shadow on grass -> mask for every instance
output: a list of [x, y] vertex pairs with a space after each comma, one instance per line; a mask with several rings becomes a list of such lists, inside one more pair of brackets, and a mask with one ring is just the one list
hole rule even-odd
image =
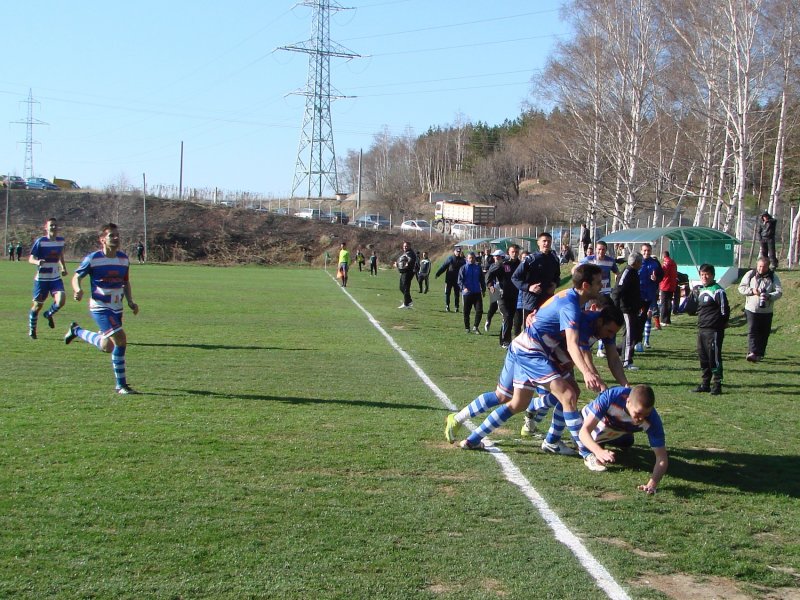
[[[669, 449], [669, 463], [668, 478], [696, 482], [709, 485], [732, 488], [740, 491], [754, 493], [782, 494], [795, 498], [800, 497], [800, 457], [790, 456], [749, 454], [697, 449], [680, 449]], [[703, 492], [696, 489], [677, 487], [677, 495], [689, 496]], [[638, 450], [627, 453], [628, 457], [643, 463], [647, 462], [643, 451], [640, 458]], [[650, 453], [649, 464], [646, 468], [652, 468], [652, 453]]]
[[293, 351], [315, 351], [315, 349], [309, 348], [294, 348], [262, 346], [244, 346], [234, 345], [210, 344], [175, 343], [129, 343], [128, 346], [147, 347], [168, 347], [191, 348], [203, 350], [270, 350]]
[[410, 409], [436, 411], [441, 411], [441, 408], [432, 406], [416, 404], [383, 402], [371, 400], [355, 400], [308, 398], [285, 396], [275, 396], [264, 394], [237, 394], [218, 392], [211, 390], [177, 389], [172, 389], [168, 391], [179, 392], [184, 394], [230, 400], [247, 400], [273, 402], [279, 402], [293, 405], [336, 404], [351, 406], [394, 409]]

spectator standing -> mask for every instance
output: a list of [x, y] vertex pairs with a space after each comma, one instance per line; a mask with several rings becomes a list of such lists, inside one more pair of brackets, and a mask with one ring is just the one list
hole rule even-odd
[[8, 259], [12, 261], [14, 260], [15, 252], [15, 247], [13, 243], [14, 242], [9, 242], [7, 246]]
[[[500, 347], [508, 348], [512, 340], [519, 293], [511, 278], [520, 263], [519, 255], [520, 247], [514, 244], [509, 246], [507, 258], [501, 264], [494, 275], [490, 269], [490, 279], [495, 281], [495, 287], [499, 287], [498, 309], [503, 317], [503, 322], [499, 337]], [[521, 329], [521, 317], [520, 319], [520, 331]]]
[[575, 261], [575, 256], [571, 248], [568, 244], [562, 244], [561, 249], [559, 255], [559, 261], [561, 265], [567, 264]]
[[408, 242], [404, 241], [402, 245], [402, 252], [395, 263], [400, 275], [399, 289], [403, 295], [403, 303], [397, 308], [404, 309], [409, 309], [413, 307], [413, 303], [410, 291], [411, 287], [411, 283], [414, 279], [415, 273], [418, 269], [418, 261], [416, 253], [411, 248]]
[[417, 279], [419, 287], [419, 293], [427, 294], [429, 289], [429, 277], [431, 270], [431, 261], [429, 260], [427, 252], [422, 252], [422, 257], [419, 263], [419, 269], [417, 273]]
[[778, 266], [775, 248], [775, 241], [777, 225], [776, 219], [770, 215], [769, 211], [764, 211], [761, 216], [761, 221], [759, 225], [760, 255], [769, 259], [770, 268], [774, 271]]
[[141, 240], [137, 242], [136, 250], [137, 256], [137, 260], [139, 264], [143, 264], [145, 261], [145, 246]]
[[584, 256], [588, 255], [590, 249], [592, 245], [591, 234], [587, 225], [583, 224], [581, 228], [581, 242], [583, 250]]
[[377, 276], [377, 255], [374, 249], [372, 249], [369, 259], [370, 269], [370, 276]]
[[643, 322], [641, 317], [643, 309], [643, 304], [639, 279], [639, 272], [642, 262], [642, 254], [635, 252], [628, 256], [627, 261], [628, 265], [619, 277], [616, 286], [612, 294], [612, 302], [622, 311], [625, 323], [625, 336], [622, 355], [623, 367], [628, 370], [639, 370], [634, 364], [634, 350], [640, 339]]
[[361, 248], [358, 248], [356, 254], [356, 260], [358, 267], [359, 272], [362, 272], [364, 264], [365, 264], [365, 258]]
[[16, 257], [16, 261], [20, 261], [23, 250], [23, 246], [22, 246], [21, 242], [17, 242], [15, 249]]
[[659, 305], [661, 325], [671, 325], [671, 315], [673, 311], [673, 305], [678, 284], [677, 280], [678, 276], [677, 265], [675, 261], [671, 259], [669, 252], [665, 251], [663, 255], [662, 270], [663, 268], [663, 277], [659, 283], [659, 291], [660, 301]]
[[652, 245], [644, 242], [641, 246], [641, 254], [643, 258], [639, 273], [639, 277], [642, 300], [645, 305], [644, 325], [643, 336], [644, 347], [636, 348], [640, 351], [650, 347], [650, 336], [653, 320], [657, 329], [661, 328], [658, 309], [659, 284], [663, 276], [663, 270], [658, 260], [652, 256]]
[[544, 232], [538, 236], [537, 241], [539, 251], [527, 257], [519, 266], [512, 276], [512, 280], [520, 291], [522, 296], [523, 320], [546, 300], [553, 295], [560, 282], [560, 265], [558, 259], [552, 251], [552, 237], [550, 233]]
[[[483, 306], [482, 299], [486, 289], [486, 285], [483, 273], [481, 267], [477, 264], [474, 252], [469, 252], [466, 259], [466, 263], [459, 272], [458, 281], [458, 285], [462, 295], [464, 306], [463, 317], [466, 333], [481, 334], [479, 327], [483, 313]], [[473, 306], [475, 310], [474, 326], [470, 330], [470, 317]]]
[[768, 257], [762, 256], [758, 260], [756, 269], [748, 271], [743, 277], [738, 287], [739, 293], [745, 296], [745, 313], [748, 325], [748, 353], [746, 359], [750, 362], [759, 362], [764, 358], [769, 336], [771, 331], [774, 309], [774, 302], [781, 298], [782, 294], [781, 282], [777, 275], [770, 269]]
[[453, 254], [447, 258], [435, 274], [435, 279], [445, 272], [445, 308], [446, 312], [450, 312], [450, 303], [451, 291], [455, 291], [454, 296], [455, 312], [459, 312], [460, 298], [460, 292], [458, 288], [458, 274], [466, 262], [460, 245], [453, 248]]
[[484, 328], [487, 333], [490, 327], [491, 321], [493, 317], [498, 311], [499, 307], [498, 303], [502, 290], [501, 286], [498, 280], [499, 271], [505, 259], [505, 254], [502, 250], [498, 249], [492, 252], [493, 263], [485, 275], [485, 280], [490, 293], [490, 304]]
[[722, 358], [722, 348], [725, 329], [728, 325], [730, 309], [725, 291], [715, 280], [715, 270], [712, 264], [704, 264], [699, 267], [700, 286], [696, 286], [686, 310], [689, 315], [697, 314], [698, 320], [698, 329], [697, 348], [701, 369], [701, 383], [692, 392], [710, 392], [712, 396], [722, 394], [723, 365]]

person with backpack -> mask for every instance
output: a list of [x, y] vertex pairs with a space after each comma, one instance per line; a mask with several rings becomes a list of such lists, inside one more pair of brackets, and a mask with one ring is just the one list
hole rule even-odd
[[774, 302], [782, 297], [782, 288], [780, 279], [770, 268], [770, 259], [766, 255], [758, 259], [756, 269], [750, 270], [744, 275], [738, 287], [739, 293], [746, 297], [745, 302], [745, 313], [748, 325], [748, 353], [745, 359], [750, 362], [760, 362], [764, 358], [773, 320]]
[[403, 303], [397, 308], [402, 309], [409, 309], [413, 307], [413, 302], [410, 291], [411, 287], [411, 283], [414, 279], [415, 273], [418, 269], [418, 262], [416, 253], [411, 248], [408, 242], [404, 241], [402, 245], [403, 252], [396, 260], [395, 265], [400, 275], [400, 281], [399, 288], [403, 296]]

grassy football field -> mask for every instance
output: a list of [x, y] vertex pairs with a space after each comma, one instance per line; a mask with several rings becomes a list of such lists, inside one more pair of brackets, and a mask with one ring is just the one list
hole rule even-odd
[[[26, 337], [32, 266], [3, 261], [0, 272], [0, 598], [398, 598], [554, 598], [603, 598], [605, 593], [551, 530], [522, 491], [507, 481], [491, 453], [460, 451], [443, 440], [444, 404], [326, 272], [320, 270], [133, 265], [131, 278], [140, 315], [126, 311], [128, 381], [142, 395], [116, 396], [110, 357], [78, 340], [65, 347], [62, 337], [71, 319], [92, 327], [86, 304], [68, 301], [51, 331], [42, 318], [37, 342]], [[653, 384], [667, 435], [671, 466], [656, 497], [643, 496], [635, 487], [647, 481], [653, 458], [643, 433], [632, 451], [606, 473], [590, 473], [579, 459], [542, 454], [539, 441], [519, 438], [520, 416], [491, 438], [631, 598], [800, 598], [800, 428], [799, 275], [780, 271], [784, 286], [766, 361], [756, 365], [745, 362], [746, 326], [736, 288], [727, 289], [735, 313], [726, 337], [724, 395], [716, 397], [688, 393], [699, 381], [694, 318], [681, 316], [651, 338], [654, 348], [639, 358], [631, 382]], [[382, 271], [377, 279], [356, 271], [347, 290], [459, 408], [494, 386], [504, 357], [494, 336], [465, 336], [460, 314], [442, 312], [441, 280], [433, 280], [431, 294], [415, 295], [414, 310], [398, 310], [397, 273]]]

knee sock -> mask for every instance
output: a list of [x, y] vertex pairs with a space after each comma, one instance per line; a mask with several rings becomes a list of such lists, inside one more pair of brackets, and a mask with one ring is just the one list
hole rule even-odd
[[38, 312], [31, 310], [29, 313], [29, 328], [31, 331], [35, 331], [37, 327], [38, 317]]
[[476, 430], [472, 432], [468, 438], [469, 443], [473, 445], [477, 444], [485, 437], [503, 425], [513, 414], [507, 405], [502, 405], [492, 412]]
[[61, 309], [60, 308], [55, 302], [54, 302], [51, 306], [44, 314], [45, 317], [52, 316]]
[[564, 420], [572, 438], [581, 456], [585, 457], [590, 453], [580, 440], [579, 435], [580, 430], [583, 423], [582, 414], [578, 411], [571, 412], [564, 411]]
[[74, 333], [81, 339], [90, 344], [93, 345], [99, 349], [101, 349], [101, 345], [102, 337], [100, 334], [84, 329], [78, 326], [74, 327]]
[[479, 396], [468, 405], [456, 414], [455, 419], [457, 423], [462, 423], [469, 418], [479, 415], [500, 404], [499, 400], [495, 392], [488, 392]]
[[560, 441], [565, 427], [564, 414], [560, 402], [554, 409], [550, 427], [546, 435], [545, 440], [548, 443], [552, 444]]
[[111, 354], [113, 368], [116, 381], [116, 387], [119, 388], [127, 385], [126, 376], [126, 368], [125, 357], [126, 347], [121, 347], [115, 346]]
[[652, 321], [651, 318], [647, 318], [644, 325], [644, 343], [649, 344], [650, 337], [652, 325]]
[[540, 395], [532, 399], [526, 411], [526, 416], [537, 424], [541, 422], [548, 413], [550, 409], [559, 405], [558, 400], [550, 393], [543, 389], [539, 391]]

